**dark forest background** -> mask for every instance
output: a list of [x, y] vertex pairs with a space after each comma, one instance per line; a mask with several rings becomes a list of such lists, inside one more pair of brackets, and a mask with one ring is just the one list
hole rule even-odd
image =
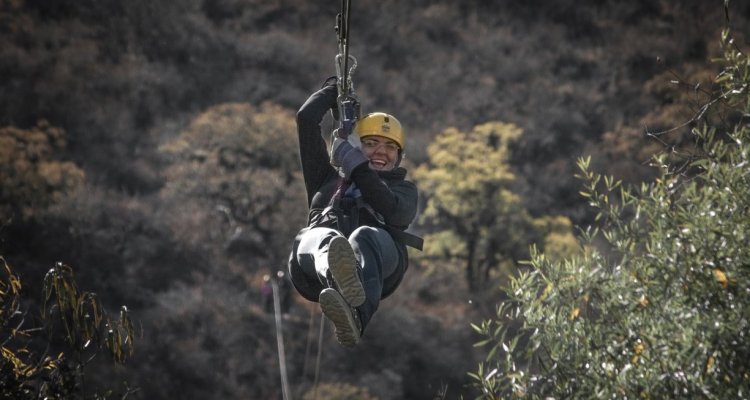
[[[43, 276], [58, 260], [73, 267], [82, 288], [96, 292], [113, 311], [126, 303], [141, 332], [133, 359], [121, 367], [99, 358], [89, 367], [90, 384], [120, 388], [122, 381], [140, 389], [127, 398], [240, 399], [281, 398], [274, 320], [262, 307], [260, 291], [263, 275], [285, 269], [290, 241], [306, 219], [304, 194], [298, 168], [294, 111], [334, 71], [336, 1], [162, 0], [0, 0], [0, 177], [0, 252], [24, 281], [24, 295], [31, 310], [38, 301]], [[447, 127], [465, 131], [485, 122], [500, 121], [521, 127], [523, 134], [511, 147], [508, 165], [516, 177], [512, 187], [531, 216], [562, 215], [580, 227], [594, 222], [574, 174], [576, 157], [591, 154], [593, 168], [632, 183], [653, 178], [649, 157], [676, 144], [647, 135], [685, 124], [699, 109], [699, 87], [711, 84], [720, 31], [725, 24], [723, 1], [433, 1], [355, 0], [352, 7], [351, 52], [359, 62], [354, 77], [355, 89], [365, 109], [390, 111], [400, 119], [407, 133], [407, 169], [428, 163], [427, 146]], [[341, 349], [326, 328], [318, 381], [333, 391], [357, 390], [379, 399], [425, 399], [470, 396], [467, 374], [482, 356], [471, 347], [476, 338], [469, 324], [492, 314], [495, 289], [478, 292], [449, 261], [416, 255], [400, 291], [384, 302], [356, 351]], [[319, 310], [295, 295], [284, 325], [288, 372], [295, 397], [309, 396], [313, 384]], [[729, 4], [736, 35], [748, 35], [749, 2]], [[433, 227], [417, 221], [411, 230], [425, 234]]]

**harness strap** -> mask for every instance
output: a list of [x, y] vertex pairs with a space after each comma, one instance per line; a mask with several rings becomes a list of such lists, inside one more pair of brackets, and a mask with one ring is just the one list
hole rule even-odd
[[[351, 207], [348, 222], [338, 201], [322, 210], [321, 216], [329, 215], [332, 212], [335, 216], [337, 229], [341, 232], [348, 232], [359, 226], [359, 210], [363, 208], [368, 210], [369, 206], [358, 198], [354, 207]], [[393, 239], [402, 244], [419, 250], [423, 250], [424, 239], [418, 236], [393, 227], [389, 226], [384, 223], [380, 223], [378, 227], [384, 229], [391, 235]]]
[[423, 250], [424, 239], [420, 237], [410, 233], [397, 229], [393, 228], [389, 226], [382, 227], [396, 240], [405, 245], [414, 248], [418, 250]]

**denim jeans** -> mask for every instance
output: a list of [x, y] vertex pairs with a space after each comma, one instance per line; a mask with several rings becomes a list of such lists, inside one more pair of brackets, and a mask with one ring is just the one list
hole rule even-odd
[[[363, 226], [356, 229], [348, 238], [359, 264], [360, 275], [366, 296], [365, 303], [357, 308], [363, 330], [377, 309], [382, 296], [386, 280], [393, 282], [400, 282], [400, 277], [395, 277], [394, 274], [403, 274], [405, 270], [403, 258], [390, 234], [381, 228]], [[296, 237], [289, 262], [290, 275], [297, 290], [308, 300], [317, 301], [319, 292], [330, 285], [326, 277], [328, 245], [333, 237], [343, 236], [339, 231], [324, 227], [304, 228]]]

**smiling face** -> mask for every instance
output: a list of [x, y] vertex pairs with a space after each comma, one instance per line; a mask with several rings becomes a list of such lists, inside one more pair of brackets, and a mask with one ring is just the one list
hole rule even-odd
[[362, 149], [366, 157], [370, 160], [369, 165], [372, 170], [389, 171], [395, 168], [399, 157], [400, 148], [394, 141], [380, 136], [368, 136], [365, 138], [361, 139]]

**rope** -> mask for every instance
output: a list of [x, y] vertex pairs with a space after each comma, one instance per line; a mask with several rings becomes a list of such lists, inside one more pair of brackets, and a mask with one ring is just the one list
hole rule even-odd
[[[324, 325], [325, 319], [323, 314], [321, 314], [320, 326], [319, 331], [317, 347], [317, 351], [314, 374], [313, 391], [313, 400], [317, 400], [317, 393], [321, 360], [322, 356], [322, 348], [324, 329]], [[314, 309], [311, 308], [307, 341], [304, 366], [303, 369], [303, 376], [308, 371], [308, 362], [313, 335], [314, 319]]]
[[[271, 280], [273, 295], [275, 322], [278, 353], [282, 388], [283, 400], [291, 400], [290, 396], [284, 344], [283, 342], [282, 323], [280, 307], [280, 297], [278, 291], [278, 283], [273, 279]], [[317, 347], [317, 351], [314, 374], [313, 393], [313, 400], [317, 400], [317, 392], [319, 380], [322, 355], [323, 339], [325, 323], [325, 316], [321, 313]], [[314, 310], [311, 308], [308, 334], [303, 371], [303, 376], [308, 368], [308, 361], [313, 334], [314, 320]]]
[[313, 400], [317, 400], [317, 394], [320, 364], [322, 354], [322, 350], [324, 327], [324, 316], [321, 312], [321, 317], [319, 333], [318, 346], [318, 350], [316, 359], [316, 363], [314, 383], [314, 391]]
[[282, 323], [280, 305], [280, 297], [278, 291], [278, 284], [275, 279], [271, 279], [274, 304], [274, 309], [276, 329], [276, 335], [278, 351], [280, 372], [283, 398], [285, 400], [290, 400], [289, 391], [285, 352], [284, 347], [282, 329]]
[[303, 370], [303, 377], [306, 376], [309, 366], [310, 355], [312, 344], [312, 340], [314, 336], [313, 330], [314, 326], [314, 308], [310, 307], [310, 317], [308, 325], [309, 326], [308, 331], [307, 337], [305, 354], [303, 367], [302, 372]]

